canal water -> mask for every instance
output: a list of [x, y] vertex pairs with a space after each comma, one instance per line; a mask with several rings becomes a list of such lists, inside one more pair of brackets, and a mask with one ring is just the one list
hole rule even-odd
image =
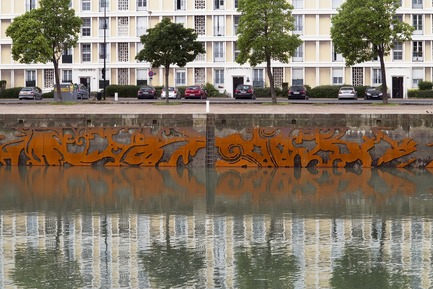
[[270, 169], [225, 168], [215, 170], [176, 168], [0, 167], [0, 288], [270, 288], [433, 288], [433, 171], [396, 169]]

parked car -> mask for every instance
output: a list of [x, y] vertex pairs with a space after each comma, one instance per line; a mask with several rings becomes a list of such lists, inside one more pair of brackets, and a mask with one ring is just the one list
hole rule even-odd
[[290, 87], [288, 91], [288, 99], [303, 99], [308, 100], [307, 90], [305, 86], [301, 85], [294, 85]]
[[86, 86], [82, 84], [75, 84], [75, 88], [77, 91], [77, 98], [80, 99], [89, 99], [89, 92]]
[[156, 97], [156, 90], [154, 87], [147, 85], [145, 85], [140, 87], [137, 93], [137, 98], [140, 99], [155, 99]]
[[371, 99], [381, 99], [383, 98], [383, 94], [381, 90], [377, 87], [368, 87], [365, 91], [365, 95], [364, 99], [368, 100]]
[[19, 100], [26, 99], [32, 99], [36, 100], [37, 99], [42, 100], [42, 91], [37, 87], [25, 87], [21, 89], [19, 93]]
[[185, 91], [184, 95], [185, 99], [193, 98], [206, 99], [207, 97], [207, 93], [205, 89], [200, 85], [194, 85], [192, 86], [188, 86]]
[[354, 87], [352, 86], [344, 86], [340, 88], [338, 94], [338, 99], [357, 99], [357, 93]]
[[234, 92], [234, 97], [235, 99], [242, 98], [247, 98], [254, 99], [256, 98], [254, 90], [252, 85], [244, 84], [238, 84]]
[[[168, 98], [180, 99], [181, 98], [181, 94], [180, 92], [177, 88], [173, 87], [168, 87]], [[167, 88], [163, 87], [160, 98], [166, 98], [166, 89]]]

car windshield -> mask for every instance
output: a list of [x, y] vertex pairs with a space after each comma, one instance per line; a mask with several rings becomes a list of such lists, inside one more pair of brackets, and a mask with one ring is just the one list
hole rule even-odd
[[197, 86], [192, 86], [187, 88], [189, 89], [187, 90], [199, 90], [199, 87]]
[[31, 91], [34, 89], [30, 87], [27, 88], [22, 88], [22, 91]]
[[143, 87], [139, 89], [147, 91], [150, 90], [154, 90], [150, 87]]
[[290, 89], [293, 90], [302, 90], [305, 89], [301, 86], [294, 86]]
[[351, 87], [343, 87], [341, 88], [339, 89], [341, 90], [355, 90]]
[[250, 86], [248, 85], [240, 85], [236, 88], [242, 90], [246, 90], [250, 89]]

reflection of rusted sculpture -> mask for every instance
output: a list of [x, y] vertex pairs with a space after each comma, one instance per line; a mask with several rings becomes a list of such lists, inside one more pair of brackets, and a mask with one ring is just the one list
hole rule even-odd
[[[161, 211], [165, 206], [172, 211], [188, 209], [206, 204], [207, 194], [214, 194], [216, 206], [227, 210], [232, 206], [239, 210], [238, 205], [242, 204], [249, 209], [265, 209], [298, 210], [302, 208], [324, 210], [344, 209], [349, 206], [356, 206], [357, 199], [368, 209], [389, 204], [402, 205], [403, 200], [420, 193], [433, 193], [433, 184], [424, 181], [430, 177], [433, 171], [424, 171], [424, 176], [418, 176], [409, 170], [401, 169], [384, 170], [374, 169], [362, 169], [356, 172], [344, 169], [328, 168], [313, 170], [302, 168], [219, 168], [214, 171], [212, 192], [207, 191], [206, 183], [211, 181], [203, 175], [203, 171], [184, 168], [122, 167], [95, 168], [91, 167], [44, 167], [40, 166], [28, 167], [0, 167], [0, 181], [3, 190], [0, 190], [0, 209], [11, 209], [18, 205], [37, 211], [46, 207], [73, 211], [85, 207], [97, 211], [125, 209], [132, 210]], [[431, 206], [429, 200], [423, 200], [425, 206]]]
[[[269, 128], [256, 128], [248, 131], [249, 136], [245, 137], [240, 134], [234, 134], [227, 137], [216, 139], [216, 145], [219, 149], [221, 159], [217, 161], [217, 166], [293, 167], [298, 166], [305, 167], [309, 166], [326, 167], [344, 167], [351, 163], [360, 162], [363, 167], [371, 167], [375, 164], [368, 151], [381, 142], [386, 142], [388, 147], [380, 158], [375, 161], [379, 166], [398, 159], [415, 151], [416, 142], [409, 138], [398, 141], [394, 140], [380, 130], [373, 131], [373, 137], [363, 136], [361, 144], [343, 139], [347, 133], [348, 128], [336, 129], [306, 129], [302, 130]], [[409, 165], [412, 160], [408, 162], [402, 162], [397, 166], [402, 167]]]
[[[86, 165], [103, 164], [109, 166], [177, 166], [180, 160], [185, 165], [189, 163], [191, 157], [195, 155], [198, 150], [205, 147], [205, 137], [192, 129], [162, 129], [156, 135], [152, 133], [150, 128], [135, 129], [121, 128], [21, 128], [17, 130], [16, 139], [0, 144], [0, 164], [18, 165], [23, 162], [27, 165]], [[171, 154], [165, 154], [171, 144], [174, 148]]]

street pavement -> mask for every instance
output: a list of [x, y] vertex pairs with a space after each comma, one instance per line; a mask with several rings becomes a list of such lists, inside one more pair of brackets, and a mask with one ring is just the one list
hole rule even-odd
[[150, 102], [139, 102], [117, 101], [113, 99], [108, 99], [104, 101], [82, 101], [75, 103], [60, 103], [48, 102], [44, 103], [32, 102], [6, 103], [0, 103], [0, 115], [5, 114], [115, 114], [203, 114], [207, 113], [222, 114], [428, 114], [433, 113], [433, 103], [401, 103], [399, 104], [393, 103], [385, 105], [380, 102], [372, 103], [360, 103], [346, 102], [342, 101], [338, 103], [326, 103], [304, 102], [290, 103], [286, 101], [279, 101], [275, 106], [269, 103], [253, 102], [222, 103], [202, 100], [190, 102], [171, 102], [166, 105], [164, 101]]

